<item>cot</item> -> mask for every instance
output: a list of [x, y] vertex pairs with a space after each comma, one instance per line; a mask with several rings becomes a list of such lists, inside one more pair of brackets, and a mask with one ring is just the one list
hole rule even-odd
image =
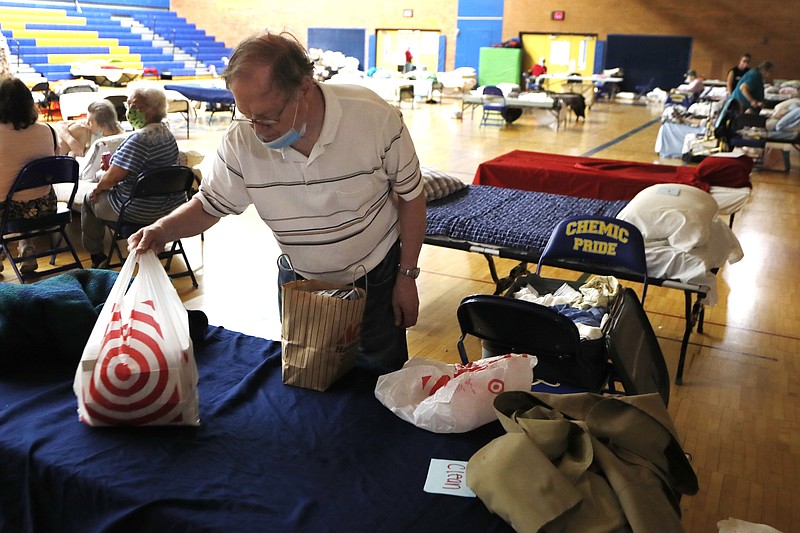
[[480, 164], [476, 172], [473, 183], [479, 185], [486, 185], [606, 200], [630, 200], [647, 187], [663, 183], [672, 183], [692, 185], [712, 194], [719, 205], [719, 213], [730, 217], [731, 228], [736, 213], [742, 209], [749, 199], [751, 191], [750, 175], [753, 165], [752, 160], [746, 156], [736, 157], [709, 157], [694, 167], [653, 164], [587, 157], [514, 150]]
[[[482, 254], [486, 258], [492, 278], [496, 285], [495, 294], [502, 293], [520, 275], [527, 273], [527, 263], [537, 263], [552, 231], [560, 220], [576, 215], [616, 216], [629, 203], [624, 200], [600, 200], [490, 186], [474, 185], [428, 204], [426, 235], [424, 240], [426, 244]], [[702, 332], [702, 321], [704, 306], [708, 298], [715, 296], [715, 271], [725, 263], [726, 255], [718, 253], [693, 254], [664, 246], [647, 247], [648, 277], [649, 284], [683, 291], [685, 302], [685, 325], [676, 382], [682, 384], [682, 375], [689, 338], [695, 326]], [[506, 258], [521, 262], [507, 277], [499, 278], [494, 261], [495, 257]], [[624, 273], [611, 270], [586, 269], [592, 272], [637, 281]]]

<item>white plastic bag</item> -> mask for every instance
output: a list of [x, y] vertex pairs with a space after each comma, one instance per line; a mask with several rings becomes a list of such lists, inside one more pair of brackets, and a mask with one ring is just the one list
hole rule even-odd
[[[84, 349], [75, 377], [73, 388], [78, 400], [78, 412], [81, 420], [90, 425], [200, 425], [197, 388], [198, 377], [189, 330], [188, 315], [163, 267], [153, 252], [138, 254], [134, 252], [127, 259], [107, 299]], [[137, 263], [138, 273], [131, 283]]]
[[530, 391], [533, 379], [533, 368], [537, 362], [537, 357], [524, 354], [508, 354], [474, 361], [467, 365], [446, 363], [420, 358], [411, 359], [399, 370], [379, 377], [375, 389], [376, 398], [399, 417], [421, 428], [437, 433], [459, 433], [469, 431], [496, 419], [493, 404], [495, 396], [504, 391]]

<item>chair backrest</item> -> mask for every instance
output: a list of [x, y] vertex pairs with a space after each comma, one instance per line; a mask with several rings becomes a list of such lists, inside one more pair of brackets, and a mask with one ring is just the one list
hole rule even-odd
[[548, 357], [561, 358], [565, 357], [576, 358], [580, 351], [580, 337], [576, 326], [570, 319], [544, 306], [522, 300], [494, 295], [472, 295], [463, 299], [457, 310], [457, 316], [462, 335], [458, 342], [458, 350], [464, 363], [468, 362], [463, 342], [467, 335], [508, 347], [512, 352], [525, 353]]
[[505, 105], [505, 97], [501, 89], [496, 86], [486, 86], [483, 88], [482, 99], [482, 103], [485, 105], [489, 104], [492, 105]]
[[129, 197], [122, 204], [120, 208], [118, 230], [131, 223], [125, 219], [125, 213], [129, 204], [135, 199], [157, 196], [165, 196], [176, 193], [182, 192], [186, 193], [186, 201], [192, 196], [192, 188], [194, 181], [194, 173], [189, 167], [178, 165], [159, 167], [142, 172], [137, 179]]
[[50, 89], [49, 84], [49, 82], [39, 82], [34, 85], [30, 90], [32, 91], [30, 92], [40, 92], [49, 93]]
[[125, 120], [126, 114], [126, 105], [128, 97], [125, 95], [109, 95], [104, 98], [114, 105], [118, 118], [121, 121]]
[[560, 266], [577, 270], [630, 278], [643, 283], [642, 303], [645, 299], [647, 288], [647, 267], [644, 240], [638, 228], [628, 222], [611, 217], [582, 215], [568, 218], [561, 221], [553, 231], [537, 265], [536, 274], [540, 274], [542, 265]]
[[[23, 167], [14, 182], [5, 200], [9, 200], [16, 192], [61, 183], [73, 183], [77, 185], [79, 164], [75, 158], [67, 156], [50, 156], [31, 161]], [[75, 187], [67, 204], [71, 205], [75, 195]]]
[[659, 343], [645, 312], [632, 289], [626, 287], [620, 293], [610, 311], [610, 319], [606, 326], [606, 347], [613, 364], [615, 378], [621, 382], [626, 394], [659, 393], [667, 406], [670, 394], [670, 376]]

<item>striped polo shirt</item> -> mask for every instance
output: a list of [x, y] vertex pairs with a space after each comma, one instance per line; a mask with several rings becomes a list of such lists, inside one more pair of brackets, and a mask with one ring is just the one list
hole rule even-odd
[[233, 122], [222, 139], [211, 172], [204, 178], [198, 197], [209, 214], [220, 217], [229, 214], [240, 214], [253, 203], [263, 221], [271, 228], [283, 252], [289, 255], [296, 271], [305, 277], [344, 283], [352, 282], [356, 269], [361, 265], [369, 272], [384, 258], [399, 237], [397, 197], [409, 200], [416, 198], [423, 190], [419, 164], [412, 140], [399, 111], [370, 90], [359, 86], [320, 84], [325, 101], [325, 113], [321, 135], [308, 158], [289, 147], [276, 151], [261, 144], [250, 125]]
[[[111, 164], [116, 165], [128, 171], [126, 178], [112, 188], [109, 194], [109, 201], [115, 212], [119, 213], [122, 205], [128, 198], [140, 174], [146, 170], [178, 164], [178, 147], [174, 136], [165, 122], [156, 124], [149, 124], [133, 133], [122, 142], [112, 157]], [[141, 223], [150, 223], [167, 214], [186, 201], [186, 194], [181, 193], [163, 197], [157, 197], [133, 200], [126, 210], [126, 219]]]

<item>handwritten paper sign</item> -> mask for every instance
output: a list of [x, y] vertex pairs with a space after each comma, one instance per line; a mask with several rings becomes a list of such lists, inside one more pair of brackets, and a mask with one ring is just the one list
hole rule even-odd
[[475, 494], [466, 486], [466, 471], [467, 461], [462, 461], [437, 459], [433, 458], [430, 464], [428, 474], [424, 488], [424, 491], [430, 493], [447, 494], [465, 497], [475, 497]]

